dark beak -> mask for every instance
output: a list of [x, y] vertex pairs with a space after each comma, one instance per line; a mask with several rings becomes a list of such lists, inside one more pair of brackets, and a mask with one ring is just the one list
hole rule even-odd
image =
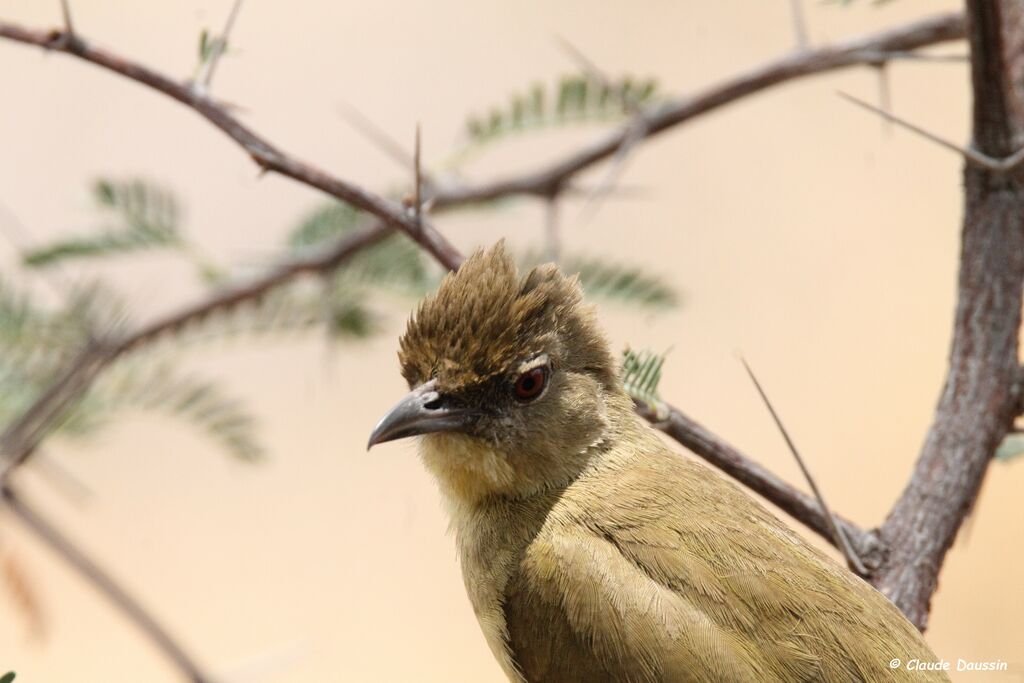
[[472, 415], [470, 411], [445, 405], [443, 398], [435, 389], [435, 381], [431, 380], [413, 390], [396, 405], [378, 422], [369, 438], [368, 449], [377, 444], [411, 436], [443, 431], [459, 431], [467, 426]]

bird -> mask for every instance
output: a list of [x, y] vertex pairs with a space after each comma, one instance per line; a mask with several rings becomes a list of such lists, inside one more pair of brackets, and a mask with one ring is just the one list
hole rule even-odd
[[919, 632], [883, 594], [814, 547], [736, 485], [704, 465], [676, 452], [636, 416], [593, 306], [585, 302], [579, 280], [548, 263], [521, 274], [503, 241], [473, 253], [416, 307], [399, 342], [400, 371], [411, 389], [374, 427], [367, 447], [415, 435], [424, 465], [436, 479], [451, 521], [467, 595], [489, 646], [509, 681], [516, 683], [633, 683], [811, 681], [945, 681], [947, 676], [920, 664], [939, 661]]

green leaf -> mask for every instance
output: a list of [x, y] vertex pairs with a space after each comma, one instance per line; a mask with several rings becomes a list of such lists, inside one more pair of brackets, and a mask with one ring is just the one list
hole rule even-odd
[[109, 256], [114, 254], [153, 248], [178, 246], [179, 242], [176, 234], [164, 232], [154, 232], [134, 228], [126, 230], [107, 231], [94, 235], [75, 237], [55, 242], [49, 245], [28, 251], [23, 256], [23, 264], [32, 267], [44, 267], [74, 259]]
[[559, 90], [556, 112], [559, 117], [564, 119], [572, 115], [581, 115], [586, 109], [589, 80], [580, 76], [570, 76], [562, 79]]
[[379, 329], [377, 318], [370, 310], [357, 300], [349, 300], [333, 305], [328, 323], [328, 332], [333, 337], [350, 336], [360, 338], [368, 337]]
[[365, 285], [350, 280], [340, 273], [323, 279], [298, 281], [286, 286], [276, 288], [257, 300], [250, 300], [230, 308], [215, 311], [181, 329], [169, 331], [166, 335], [167, 339], [178, 345], [224, 341], [242, 337], [307, 333], [314, 330], [325, 330], [332, 340], [359, 339], [370, 336], [379, 330], [379, 317], [366, 304], [367, 293]]
[[[27, 336], [35, 336], [44, 332], [48, 326], [49, 321], [46, 313], [35, 305], [27, 293], [18, 289], [4, 281], [0, 280], [0, 346], [5, 347], [11, 344], [23, 342]], [[35, 345], [40, 340], [37, 338], [29, 340], [30, 344]]]
[[99, 335], [109, 335], [123, 330], [130, 321], [129, 307], [119, 295], [101, 281], [95, 281], [78, 287], [68, 296], [68, 300], [59, 317], [60, 324], [71, 330], [84, 341]]
[[[9, 424], [24, 413], [41, 394], [48, 389], [89, 340], [101, 334], [109, 334], [125, 322], [127, 315], [122, 302], [103, 286], [95, 285], [77, 288], [62, 308], [48, 309], [35, 303], [28, 294], [0, 281], [0, 424]], [[113, 417], [127, 409], [162, 411], [197, 425], [235, 456], [249, 461], [260, 456], [262, 450], [254, 435], [254, 422], [237, 401], [227, 397], [212, 383], [191, 378], [179, 378], [167, 362], [155, 366], [150, 354], [133, 354], [122, 359], [99, 376], [87, 392], [70, 406], [58, 422], [49, 426], [49, 433], [75, 438], [88, 436], [110, 422]]]
[[493, 106], [487, 116], [472, 115], [467, 118], [465, 128], [467, 147], [456, 154], [455, 159], [460, 161], [469, 150], [511, 135], [537, 129], [586, 122], [609, 122], [627, 118], [631, 105], [642, 105], [652, 103], [658, 96], [656, 80], [650, 79], [637, 81], [627, 76], [608, 86], [582, 76], [574, 74], [562, 77], [549, 93], [542, 84], [535, 84], [525, 93], [514, 93], [509, 96], [507, 105]]
[[360, 224], [364, 216], [363, 212], [347, 204], [340, 202], [327, 202], [318, 207], [307, 215], [289, 235], [287, 244], [294, 249], [313, 246], [320, 246], [328, 242], [336, 240], [349, 233]]
[[[647, 272], [640, 266], [612, 262], [598, 257], [573, 255], [566, 255], [559, 263], [560, 270], [568, 274], [578, 273], [581, 284], [587, 296], [640, 305], [647, 307], [664, 309], [676, 307], [679, 303], [681, 297], [670, 284], [658, 276]], [[525, 254], [519, 261], [526, 267], [532, 267], [541, 263], [546, 259], [538, 251], [532, 251]]]
[[648, 351], [635, 352], [628, 348], [625, 349], [621, 374], [624, 388], [631, 397], [657, 410], [663, 409], [663, 403], [658, 393], [658, 387], [661, 377], [661, 371], [667, 354], [658, 355]]
[[0, 683], [12, 683], [15, 679], [16, 674], [12, 671], [6, 673], [2, 676], [0, 676]]
[[1009, 434], [1003, 440], [997, 449], [995, 455], [996, 459], [1004, 461], [1010, 461], [1024, 455], [1024, 434]]
[[93, 428], [109, 420], [112, 416], [125, 410], [139, 410], [162, 413], [189, 423], [206, 434], [223, 448], [228, 454], [245, 461], [254, 461], [263, 457], [264, 451], [256, 436], [256, 422], [237, 399], [227, 396], [216, 383], [190, 376], [179, 376], [167, 362], [154, 367], [151, 361], [121, 362], [101, 377], [87, 395], [80, 412], [91, 411], [92, 415], [79, 415]]
[[[396, 233], [376, 244], [361, 250], [336, 272], [344, 275], [348, 287], [370, 286], [390, 289], [419, 296], [437, 284], [441, 275], [428, 263], [419, 247], [405, 236]], [[365, 222], [364, 213], [340, 202], [329, 202], [314, 210], [291, 232], [288, 242], [294, 248], [322, 247], [349, 234]]]
[[199, 59], [201, 63], [205, 63], [209, 58], [212, 52], [212, 43], [208, 29], [204, 28], [200, 33], [199, 44]]
[[44, 246], [27, 251], [22, 255], [23, 263], [31, 267], [45, 267], [69, 260], [96, 257], [102, 257], [145, 249], [162, 248], [182, 248], [183, 241], [178, 231], [179, 208], [177, 200], [169, 191], [154, 184], [137, 179], [122, 182], [100, 179], [94, 184], [93, 195], [98, 207], [113, 215], [114, 226], [83, 235], [61, 239]]
[[100, 206], [114, 207], [117, 195], [114, 184], [110, 181], [106, 179], [100, 178], [95, 181], [93, 190], [94, 198]]
[[101, 178], [94, 183], [93, 196], [99, 206], [112, 209], [123, 218], [127, 225], [145, 226], [155, 230], [172, 229], [177, 225], [179, 210], [178, 201], [170, 190], [148, 180], [137, 178], [119, 181]]
[[[126, 316], [123, 306], [110, 292], [99, 286], [82, 287], [76, 290], [62, 309], [50, 310], [37, 305], [25, 294], [8, 285], [0, 284], [0, 423], [7, 424], [21, 415], [42, 392], [48, 389], [59, 374], [98, 331], [109, 331], [124, 320]], [[88, 430], [88, 419], [78, 419], [74, 407], [61, 423], [52, 425], [52, 431], [70, 434]]]

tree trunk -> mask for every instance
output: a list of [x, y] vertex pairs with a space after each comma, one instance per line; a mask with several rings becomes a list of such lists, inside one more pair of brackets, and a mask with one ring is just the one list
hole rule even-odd
[[[1018, 413], [1018, 344], [1024, 277], [1024, 168], [999, 173], [968, 162], [964, 170], [965, 200], [956, 314], [948, 376], [912, 478], [878, 533], [889, 548], [889, 555], [871, 579], [922, 631], [926, 626], [931, 599], [945, 555], [976, 498], [992, 455]], [[1024, 56], [1024, 3], [1020, 0], [967, 0], [967, 31], [970, 44], [974, 101], [972, 143], [975, 149], [995, 159], [1005, 158], [1021, 147], [1024, 137]]]

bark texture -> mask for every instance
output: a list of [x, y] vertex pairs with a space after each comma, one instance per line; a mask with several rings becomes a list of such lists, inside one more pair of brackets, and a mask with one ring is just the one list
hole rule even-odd
[[[922, 631], [926, 626], [931, 600], [945, 556], [974, 503], [992, 456], [1018, 413], [1018, 344], [1024, 276], [1024, 168], [1004, 173], [983, 169], [968, 162], [964, 171], [965, 200], [956, 311], [949, 370], [932, 424], [910, 481], [878, 533], [889, 551], [886, 560], [871, 579]], [[1022, 84], [1024, 33], [1024, 4], [1019, 0], [967, 0], [967, 16], [974, 96], [972, 146], [995, 159], [1009, 156], [1024, 143], [1024, 94]]]

